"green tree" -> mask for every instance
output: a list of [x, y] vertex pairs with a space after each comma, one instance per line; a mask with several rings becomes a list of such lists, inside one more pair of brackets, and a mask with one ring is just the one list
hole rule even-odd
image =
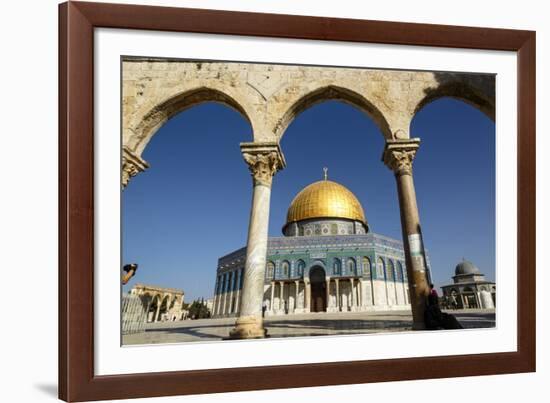
[[204, 302], [204, 298], [200, 300], [194, 300], [189, 307], [189, 317], [192, 319], [196, 319], [209, 318], [211, 315], [209, 310]]

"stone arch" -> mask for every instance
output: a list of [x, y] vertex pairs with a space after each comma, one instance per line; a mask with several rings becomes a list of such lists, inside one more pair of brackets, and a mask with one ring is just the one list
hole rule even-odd
[[274, 278], [275, 270], [275, 263], [274, 265], [273, 261], [268, 261], [266, 265], [266, 278], [268, 279], [272, 279]]
[[296, 275], [299, 277], [303, 276], [305, 268], [306, 265], [304, 260], [300, 259], [298, 259], [296, 263]]
[[306, 273], [309, 281], [311, 271], [317, 266], [322, 268], [328, 276], [327, 269], [327, 268], [324, 261], [322, 260], [316, 259], [310, 263], [308, 268], [306, 269], [304, 273], [304, 277], [306, 277]]
[[250, 107], [246, 106], [245, 97], [238, 96], [227, 89], [218, 89], [208, 85], [186, 90], [171, 96], [159, 102], [147, 110], [142, 112], [142, 116], [136, 126], [130, 129], [132, 133], [125, 142], [125, 146], [132, 150], [136, 154], [140, 157], [149, 142], [161, 126], [173, 116], [190, 108], [208, 102], [214, 102], [222, 104], [238, 112], [252, 126], [252, 135], [254, 135], [254, 127], [251, 117]]
[[349, 257], [346, 262], [347, 270], [349, 274], [349, 275], [356, 276], [357, 274], [357, 264], [355, 258], [351, 257]]
[[477, 75], [454, 73], [432, 73], [438, 85], [424, 89], [424, 97], [415, 105], [414, 116], [424, 107], [428, 104], [440, 98], [449, 97], [460, 100], [472, 106], [480, 111], [493, 121], [495, 120], [495, 77], [492, 75]]
[[362, 259], [362, 264], [363, 274], [367, 279], [371, 279], [372, 277], [372, 266], [370, 258], [367, 256], [363, 256]]
[[333, 264], [332, 273], [335, 275], [341, 275], [342, 273], [342, 261], [340, 258], [336, 257], [333, 260]]
[[170, 299], [169, 309], [173, 309], [178, 301], [178, 299], [177, 295], [174, 295], [169, 297]]
[[386, 265], [385, 261], [383, 257], [379, 256], [377, 259], [376, 272], [376, 278], [381, 280], [385, 280], [386, 278]]
[[396, 270], [396, 277], [399, 282], [404, 282], [405, 278], [405, 274], [404, 272], [402, 263], [398, 260], [397, 259]]
[[388, 262], [386, 270], [387, 273], [386, 278], [390, 281], [394, 282], [396, 277], [395, 268], [395, 267], [394, 263], [392, 259], [388, 259]]
[[344, 87], [330, 84], [332, 85], [325, 85], [309, 91], [306, 94], [300, 93], [299, 97], [290, 101], [289, 105], [276, 122], [273, 131], [276, 137], [280, 140], [283, 136], [290, 123], [301, 113], [313, 106], [324, 101], [337, 100], [353, 106], [363, 112], [374, 121], [381, 131], [385, 138], [391, 138], [392, 136], [388, 122], [380, 110], [370, 101], [366, 97], [351, 89]]
[[289, 277], [290, 273], [290, 268], [291, 266], [289, 261], [287, 260], [283, 260], [283, 261], [281, 264], [281, 277]]

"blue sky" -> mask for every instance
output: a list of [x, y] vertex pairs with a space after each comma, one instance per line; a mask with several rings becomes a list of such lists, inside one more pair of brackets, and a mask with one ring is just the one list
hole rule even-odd
[[[143, 155], [151, 167], [131, 180], [123, 195], [123, 263], [137, 262], [140, 266], [138, 273], [125, 289], [137, 282], [184, 289], [187, 300], [212, 296], [218, 257], [245, 245], [251, 201], [251, 178], [239, 151], [239, 142], [252, 140], [251, 126], [240, 114], [222, 105], [207, 102], [180, 113], [166, 123], [151, 140]], [[418, 113], [412, 124], [411, 135], [423, 139], [414, 164], [414, 177], [425, 244], [429, 251], [435, 286], [449, 283], [456, 265], [463, 257], [475, 263], [490, 280], [495, 279], [495, 124], [482, 113], [460, 101], [444, 98], [427, 105]], [[351, 106], [335, 101], [328, 101], [316, 105], [300, 114], [287, 129], [281, 143], [288, 167], [275, 176], [272, 192], [269, 236], [280, 236], [290, 201], [303, 187], [322, 178], [324, 165], [329, 168], [329, 178], [349, 188], [362, 203], [372, 231], [401, 240], [400, 219], [395, 180], [392, 173], [381, 161], [384, 140], [378, 128], [368, 116]]]

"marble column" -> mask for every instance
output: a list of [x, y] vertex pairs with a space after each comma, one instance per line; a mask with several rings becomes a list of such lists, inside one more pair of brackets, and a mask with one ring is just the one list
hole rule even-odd
[[251, 210], [248, 234], [246, 258], [243, 282], [241, 310], [234, 328], [230, 333], [229, 337], [238, 339], [247, 338], [262, 338], [266, 336], [267, 332], [263, 325], [262, 306], [268, 236], [268, 229], [271, 187], [274, 174], [285, 166], [285, 161], [278, 143], [270, 142], [256, 142], [252, 143], [241, 143], [241, 150], [244, 158], [252, 174], [253, 182], [252, 206]]
[[336, 305], [337, 311], [338, 313], [341, 309], [340, 308], [340, 302], [339, 285], [339, 279], [337, 278], [335, 279], [336, 287]]
[[328, 313], [328, 309], [330, 301], [330, 279], [326, 279], [326, 302], [325, 311], [327, 311]]
[[280, 281], [282, 282], [279, 282], [280, 288], [279, 308], [279, 312], [280, 311], [284, 314], [286, 310], [285, 311], [284, 292], [284, 282]]
[[358, 280], [356, 283], [356, 287], [357, 305], [359, 309], [363, 304], [362, 285], [361, 280]]
[[480, 309], [482, 308], [481, 301], [480, 293], [476, 291], [475, 294], [476, 298], [477, 308]]
[[229, 314], [233, 313], [234, 306], [233, 305], [233, 296], [235, 280], [235, 272], [233, 271], [234, 272], [230, 272], [229, 280], [228, 307], [227, 313]]
[[220, 315], [223, 316], [225, 312], [226, 302], [227, 281], [227, 273], [224, 273], [222, 277], [222, 285], [220, 297], [221, 301], [220, 302]]
[[298, 303], [299, 293], [299, 281], [295, 281], [295, 294], [294, 311], [295, 311], [300, 308]]
[[[234, 312], [238, 315], [240, 308], [240, 296], [241, 292], [240, 287], [240, 281], [242, 274], [242, 270], [237, 270], [236, 273], [237, 273], [236, 277], [235, 290], [236, 295], [235, 298], [235, 305]], [[263, 301], [262, 299], [262, 303], [263, 305]]]
[[305, 296], [305, 300], [306, 312], [311, 312], [311, 288], [310, 283], [309, 281], [305, 281], [305, 293], [304, 291]]
[[397, 184], [405, 258], [409, 284], [411, 292], [411, 306], [413, 318], [413, 330], [425, 329], [424, 316], [426, 301], [429, 291], [429, 285], [427, 280], [425, 256], [413, 178], [412, 164], [420, 144], [420, 139], [414, 138], [412, 139], [387, 140], [384, 151], [383, 158], [384, 163], [394, 172]]
[[350, 311], [354, 311], [353, 310], [355, 306], [355, 296], [353, 288], [353, 279], [351, 278], [349, 279], [350, 293], [351, 297], [350, 306]]
[[212, 316], [215, 316], [217, 301], [217, 295], [218, 283], [218, 279], [216, 276], [216, 280], [214, 288], [214, 293], [212, 309]]
[[274, 312], [274, 308], [273, 303], [274, 305], [274, 299], [275, 283], [273, 280], [271, 283], [271, 293], [270, 308], [271, 312]]
[[361, 304], [360, 302], [361, 310], [363, 310], [367, 305], [367, 293], [366, 289], [368, 282], [364, 280], [360, 279], [359, 280], [359, 291], [361, 298], [360, 297]]
[[[233, 288], [233, 292], [234, 302], [233, 311], [236, 315], [238, 304], [237, 305], [238, 298], [238, 291], [239, 271], [237, 271], [239, 270], [235, 271], [235, 282]], [[263, 300], [262, 298], [262, 302], [263, 304]]]
[[214, 291], [214, 295], [212, 309], [212, 316], [214, 316], [216, 315], [217, 301], [218, 298], [217, 293], [218, 282], [216, 280], [216, 283]]
[[160, 317], [160, 308], [162, 304], [162, 301], [159, 300], [159, 303], [158, 303], [154, 318], [153, 317], [153, 322], [155, 322], [159, 321]]

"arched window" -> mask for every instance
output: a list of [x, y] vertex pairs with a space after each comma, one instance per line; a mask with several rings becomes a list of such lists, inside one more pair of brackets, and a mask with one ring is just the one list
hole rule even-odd
[[269, 279], [273, 279], [275, 266], [273, 262], [269, 261], [267, 264], [266, 271], [266, 277]]
[[283, 261], [281, 266], [282, 272], [282, 276], [284, 277], [288, 277], [289, 273], [289, 270], [290, 266], [288, 261]]
[[395, 270], [393, 261], [390, 258], [388, 261], [387, 274], [387, 276], [386, 277], [388, 281], [394, 282], [395, 280]]
[[356, 263], [355, 259], [351, 258], [348, 258], [347, 261], [347, 267], [349, 275], [354, 276], [356, 275]]
[[384, 259], [383, 261], [382, 257], [378, 257], [377, 261], [377, 265], [376, 274], [377, 279], [385, 279], [385, 268]]
[[371, 263], [370, 259], [366, 256], [365, 255], [362, 259], [363, 274], [367, 279], [371, 279]]
[[305, 268], [305, 262], [302, 260], [298, 260], [297, 265], [297, 276], [303, 276], [303, 275]]
[[335, 258], [333, 264], [333, 274], [338, 275], [340, 275], [341, 274], [342, 264], [340, 259], [339, 258]]
[[400, 261], [397, 261], [397, 268], [396, 273], [397, 281], [402, 282], [404, 281], [404, 276], [403, 269], [402, 265]]

